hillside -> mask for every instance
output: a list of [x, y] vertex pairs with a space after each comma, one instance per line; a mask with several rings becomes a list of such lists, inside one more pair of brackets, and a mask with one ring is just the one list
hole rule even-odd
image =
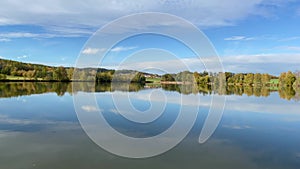
[[[119, 81], [144, 82], [145, 80], [144, 73], [136, 71], [130, 70], [122, 70], [116, 71], [103, 68], [84, 68], [76, 69], [72, 67], [57, 67], [38, 64], [25, 63], [11, 60], [0, 59], [0, 80], [3, 81], [66, 81], [64, 82], [73, 81], [88, 81], [107, 82], [111, 82], [113, 79], [113, 75], [117, 72], [116, 77], [115, 75], [114, 80]], [[75, 70], [76, 72], [75, 77], [73, 77]]]

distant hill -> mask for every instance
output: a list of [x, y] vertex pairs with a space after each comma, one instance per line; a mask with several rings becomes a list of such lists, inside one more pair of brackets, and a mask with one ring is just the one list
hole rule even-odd
[[[116, 71], [108, 69], [102, 68], [78, 68], [76, 69], [72, 67], [64, 67], [60, 66], [58, 67], [39, 64], [26, 63], [15, 61], [10, 60], [0, 59], [0, 80], [3, 81], [66, 81], [64, 82], [71, 81], [88, 81], [107, 82], [111, 82], [112, 78]], [[144, 73], [132, 70], [117, 70], [119, 77], [114, 80], [121, 81], [125, 81], [130, 80], [133, 82], [138, 82], [145, 81]], [[75, 77], [73, 77], [75, 70], [76, 72]]]

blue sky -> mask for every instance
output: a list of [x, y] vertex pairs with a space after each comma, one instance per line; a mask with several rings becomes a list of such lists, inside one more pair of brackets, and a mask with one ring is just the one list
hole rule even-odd
[[[226, 71], [241, 72], [266, 72], [277, 74], [283, 71], [299, 69], [300, 61], [300, 1], [294, 0], [254, 0], [250, 1], [230, 0], [226, 1], [214, 0], [207, 1], [173, 0], [148, 1], [144, 0], [136, 1], [117, 1], [100, 0], [74, 1], [70, 2], [55, 0], [47, 2], [36, 2], [32, 0], [24, 1], [12, 0], [0, 1], [0, 58], [52, 65], [74, 66], [77, 58], [82, 50], [86, 52], [98, 52], [90, 48], [83, 48], [87, 41], [94, 32], [106, 24], [120, 17], [131, 14], [143, 12], [160, 12], [169, 13], [181, 17], [194, 24], [203, 31], [215, 47], [217, 52], [222, 60]], [[178, 42], [170, 38], [146, 35], [144, 36], [130, 38], [114, 46], [106, 60], [107, 67], [113, 67], [112, 65], [122, 60], [126, 56], [150, 48], [156, 48], [170, 51], [178, 57], [186, 60], [194, 54]], [[158, 60], [164, 56], [161, 52], [161, 56]], [[203, 66], [199, 66], [200, 71]]]

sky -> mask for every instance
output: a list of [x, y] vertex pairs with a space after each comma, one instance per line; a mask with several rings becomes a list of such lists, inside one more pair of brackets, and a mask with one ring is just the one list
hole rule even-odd
[[[290, 70], [292, 71], [299, 70], [300, 60], [300, 0], [253, 0], [249, 1], [231, 0], [224, 1], [218, 0], [151, 0], [139, 0], [135, 1], [111, 0], [62, 1], [58, 0], [47, 1], [23, 0], [1, 0], [0, 5], [0, 58], [15, 60], [25, 62], [46, 64], [56, 66], [75, 66], [79, 56], [98, 53], [105, 48], [88, 46], [88, 41], [94, 35], [96, 31], [104, 27], [120, 17], [137, 13], [150, 12], [159, 12], [171, 14], [180, 17], [193, 24], [202, 31], [214, 47], [222, 62], [225, 71], [238, 72], [256, 72], [269, 73], [277, 75], [281, 72]], [[162, 64], [166, 67], [174, 67], [176, 60], [181, 59], [184, 63], [191, 64], [190, 69], [200, 71], [204, 69], [203, 64], [195, 60], [196, 54], [183, 44], [169, 37], [147, 34], [139, 36], [130, 37], [114, 45], [107, 54], [101, 65], [108, 68], [112, 68], [124, 61], [127, 56], [134, 56], [130, 63], [124, 68], [134, 69], [138, 67], [140, 69], [150, 67], [158, 63]], [[166, 69], [174, 72], [182, 70], [177, 67], [173, 69]]]

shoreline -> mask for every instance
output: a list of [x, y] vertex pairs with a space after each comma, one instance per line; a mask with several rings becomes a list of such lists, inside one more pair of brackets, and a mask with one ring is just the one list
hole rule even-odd
[[172, 81], [161, 81], [160, 84], [182, 84], [180, 85], [185, 84], [189, 84], [187, 85], [192, 84], [194, 84], [190, 82], [186, 82]]

